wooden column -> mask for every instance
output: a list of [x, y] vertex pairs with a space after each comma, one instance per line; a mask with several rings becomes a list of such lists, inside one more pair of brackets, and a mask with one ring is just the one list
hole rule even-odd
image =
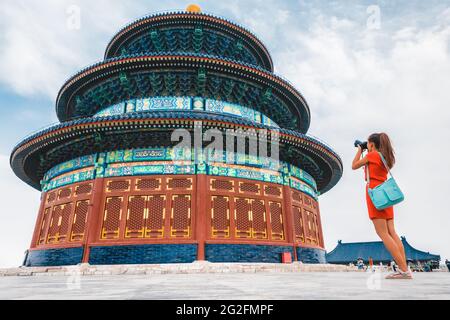
[[43, 192], [42, 191], [40, 199], [41, 201], [40, 206], [36, 220], [36, 222], [30, 246], [30, 250], [37, 247], [37, 242], [40, 232], [42, 224], [43, 216], [45, 208], [46, 197], [47, 193]]
[[93, 188], [91, 200], [89, 207], [85, 236], [84, 235], [83, 245], [84, 249], [82, 263], [88, 263], [89, 259], [90, 248], [90, 244], [96, 241], [98, 236], [101, 225], [101, 220], [102, 216], [101, 214], [102, 210], [101, 206], [103, 202], [102, 198], [104, 195], [104, 178], [96, 178], [93, 184]]
[[286, 238], [288, 242], [288, 243], [292, 243], [293, 245], [294, 252], [293, 261], [297, 261], [297, 257], [295, 237], [295, 231], [293, 215], [292, 206], [292, 194], [291, 189], [288, 185], [283, 185], [283, 191], [284, 207], [286, 231]]
[[207, 193], [208, 188], [207, 181], [207, 175], [203, 174], [197, 174], [196, 177], [197, 181], [196, 185], [196, 189], [194, 210], [193, 214], [195, 215], [195, 237], [198, 242], [197, 260], [201, 261], [205, 261], [205, 243], [207, 236], [207, 201], [211, 201]]

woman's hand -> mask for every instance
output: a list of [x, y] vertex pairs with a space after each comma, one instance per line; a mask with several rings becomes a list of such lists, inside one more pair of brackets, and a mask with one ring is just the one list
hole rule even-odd
[[355, 170], [356, 170], [364, 166], [368, 163], [368, 161], [367, 157], [363, 157], [361, 160], [361, 157], [363, 152], [361, 146], [358, 145], [357, 150], [357, 152], [353, 160], [352, 165], [352, 169]]

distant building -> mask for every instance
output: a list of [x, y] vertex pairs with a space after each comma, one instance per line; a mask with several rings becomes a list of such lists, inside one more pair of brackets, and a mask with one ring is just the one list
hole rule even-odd
[[[389, 264], [393, 259], [381, 241], [373, 242], [366, 242], [344, 243], [339, 239], [337, 247], [326, 255], [327, 262], [333, 264], [344, 264], [355, 263], [360, 258], [362, 258], [366, 264], [371, 256], [375, 265], [380, 263]], [[418, 250], [411, 246], [407, 241], [405, 237], [401, 237], [405, 250], [407, 260], [415, 262], [419, 261], [422, 263], [430, 262], [434, 265], [440, 261], [440, 257], [441, 256]]]

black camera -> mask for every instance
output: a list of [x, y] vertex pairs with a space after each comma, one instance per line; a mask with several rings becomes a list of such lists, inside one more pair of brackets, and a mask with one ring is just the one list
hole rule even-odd
[[368, 149], [368, 144], [367, 140], [366, 142], [361, 142], [360, 140], [356, 140], [354, 143], [355, 148], [356, 147], [360, 146], [362, 150], [363, 151]]

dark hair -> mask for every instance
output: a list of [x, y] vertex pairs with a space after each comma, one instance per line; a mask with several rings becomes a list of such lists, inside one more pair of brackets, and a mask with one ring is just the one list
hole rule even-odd
[[391, 143], [389, 136], [385, 133], [374, 133], [369, 136], [368, 141], [374, 144], [377, 150], [380, 151], [384, 158], [385, 158], [386, 162], [390, 169], [392, 169], [395, 164], [395, 157], [394, 150]]

